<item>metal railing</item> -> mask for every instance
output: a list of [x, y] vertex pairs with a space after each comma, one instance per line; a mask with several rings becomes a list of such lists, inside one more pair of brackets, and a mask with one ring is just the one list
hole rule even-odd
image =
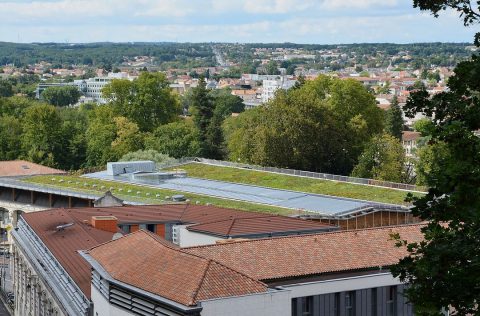
[[362, 178], [314, 172], [291, 169], [272, 167], [268, 167], [234, 162], [210, 159], [190, 157], [182, 158], [164, 165], [159, 166], [160, 169], [165, 168], [171, 168], [194, 162], [198, 162], [212, 165], [245, 169], [282, 174], [310, 178], [336, 181], [349, 183], [367, 185], [411, 191], [425, 192], [426, 190], [424, 187], [408, 184]]

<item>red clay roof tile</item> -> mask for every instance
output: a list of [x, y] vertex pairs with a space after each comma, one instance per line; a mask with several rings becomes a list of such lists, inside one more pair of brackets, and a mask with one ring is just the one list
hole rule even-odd
[[159, 241], [159, 238], [145, 231], [139, 231], [121, 238], [93, 248], [88, 252], [114, 279], [188, 306], [196, 305], [200, 300], [263, 292], [267, 290], [267, 285], [243, 275], [212, 260], [207, 259], [185, 252], [177, 247], [172, 247], [165, 243]]
[[13, 161], [0, 161], [0, 177], [13, 176], [25, 176], [36, 175], [59, 174], [65, 174], [66, 172], [64, 171], [48, 167], [27, 161], [21, 160], [15, 160]]
[[398, 232], [405, 239], [412, 241], [421, 241], [423, 236], [420, 231], [421, 224], [382, 228], [375, 228], [363, 230], [334, 232], [328, 233], [243, 241], [231, 243], [185, 248], [184, 250], [202, 257], [212, 259], [258, 280], [266, 280], [304, 276], [333, 272], [391, 266], [407, 254], [405, 249], [395, 247], [393, 241], [389, 239], [392, 232]]

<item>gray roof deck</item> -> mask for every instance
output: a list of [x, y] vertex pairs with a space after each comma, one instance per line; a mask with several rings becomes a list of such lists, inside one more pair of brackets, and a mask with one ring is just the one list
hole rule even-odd
[[197, 194], [269, 205], [293, 209], [301, 209], [323, 215], [332, 216], [339, 216], [373, 207], [390, 208], [400, 209], [400, 206], [331, 196], [293, 191], [288, 190], [274, 189], [258, 186], [195, 178], [188, 177], [158, 180], [136, 179], [126, 176], [112, 176], [103, 171], [86, 175], [86, 177], [107, 180], [119, 181], [132, 184], [143, 185], [176, 191], [187, 192]]

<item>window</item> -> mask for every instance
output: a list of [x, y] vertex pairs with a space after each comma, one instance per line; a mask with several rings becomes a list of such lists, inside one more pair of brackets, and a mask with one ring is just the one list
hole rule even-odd
[[345, 297], [345, 315], [348, 316], [355, 316], [355, 291], [349, 291], [351, 292], [346, 292]]
[[292, 301], [292, 315], [295, 316], [313, 316], [313, 296], [307, 296], [309, 297], [293, 298]]
[[307, 296], [309, 297], [304, 297], [301, 299], [302, 303], [302, 316], [309, 316], [313, 315], [313, 296]]
[[155, 233], [155, 226], [157, 225], [153, 224], [147, 224], [146, 227], [147, 230], [151, 232]]
[[373, 316], [377, 316], [377, 288], [372, 288], [371, 291], [371, 315]]
[[340, 293], [335, 293], [334, 296], [334, 314], [332, 315], [336, 316], [339, 316], [340, 314]]
[[387, 288], [386, 307], [386, 316], [396, 316], [396, 286], [391, 286]]

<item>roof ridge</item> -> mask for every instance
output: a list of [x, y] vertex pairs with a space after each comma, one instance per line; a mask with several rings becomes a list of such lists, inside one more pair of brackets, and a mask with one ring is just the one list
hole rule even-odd
[[[190, 303], [191, 305], [195, 305], [196, 303], [196, 298], [204, 282], [208, 271], [212, 261], [212, 259], [206, 259], [207, 260], [207, 264], [206, 265], [199, 283], [197, 288], [196, 289], [192, 294], [192, 300]], [[202, 258], [204, 259], [206, 258]]]
[[180, 218], [180, 220], [182, 220], [190, 204], [189, 203], [185, 203], [185, 206], [182, 211]]
[[229, 221], [233, 219], [237, 220], [254, 219], [261, 218], [276, 217], [280, 217], [291, 218], [291, 217], [279, 215], [277, 214], [267, 214], [260, 216], [256, 216], [240, 217], [228, 218], [222, 219], [218, 219], [205, 222], [201, 223], [196, 223], [188, 226], [191, 227], [192, 227], [200, 225], [216, 223], [225, 222]]
[[209, 270], [211, 269], [212, 263], [217, 265], [232, 272], [250, 280], [259, 285], [263, 286], [267, 289], [267, 284], [246, 274], [236, 270], [222, 263], [210, 258], [209, 259], [199, 256], [199, 257], [209, 261], [208, 262], [208, 263], [205, 270], [198, 288], [197, 289], [193, 297], [195, 304], [196, 302], [196, 298], [198, 295], [202, 286], [206, 279], [206, 276]]
[[291, 239], [298, 238], [303, 238], [311, 236], [325, 235], [336, 234], [343, 234], [362, 231], [380, 230], [393, 229], [403, 227], [418, 226], [422, 226], [426, 225], [425, 222], [409, 224], [390, 226], [374, 227], [360, 229], [344, 230], [332, 231], [320, 233], [316, 233], [300, 235], [295, 235], [272, 237], [255, 239], [243, 240], [237, 241], [233, 243], [224, 243], [205, 245], [194, 246], [181, 248], [182, 249], [195, 249], [202, 248], [217, 247], [229, 245], [234, 244], [259, 242], [267, 240]]
[[[103, 243], [101, 243], [87, 250], [86, 249], [87, 253], [94, 249], [98, 248], [99, 247], [107, 244], [119, 240], [117, 239], [111, 239], [113, 240], [109, 240]], [[139, 231], [132, 232], [128, 234], [122, 236], [121, 238], [127, 237], [131, 235], [138, 234], [136, 233], [145, 232], [142, 230], [137, 230]]]
[[231, 222], [229, 227], [227, 231], [227, 235], [229, 236], [232, 229], [235, 223], [236, 219], [237, 218], [233, 218], [232, 220], [231, 218]]

